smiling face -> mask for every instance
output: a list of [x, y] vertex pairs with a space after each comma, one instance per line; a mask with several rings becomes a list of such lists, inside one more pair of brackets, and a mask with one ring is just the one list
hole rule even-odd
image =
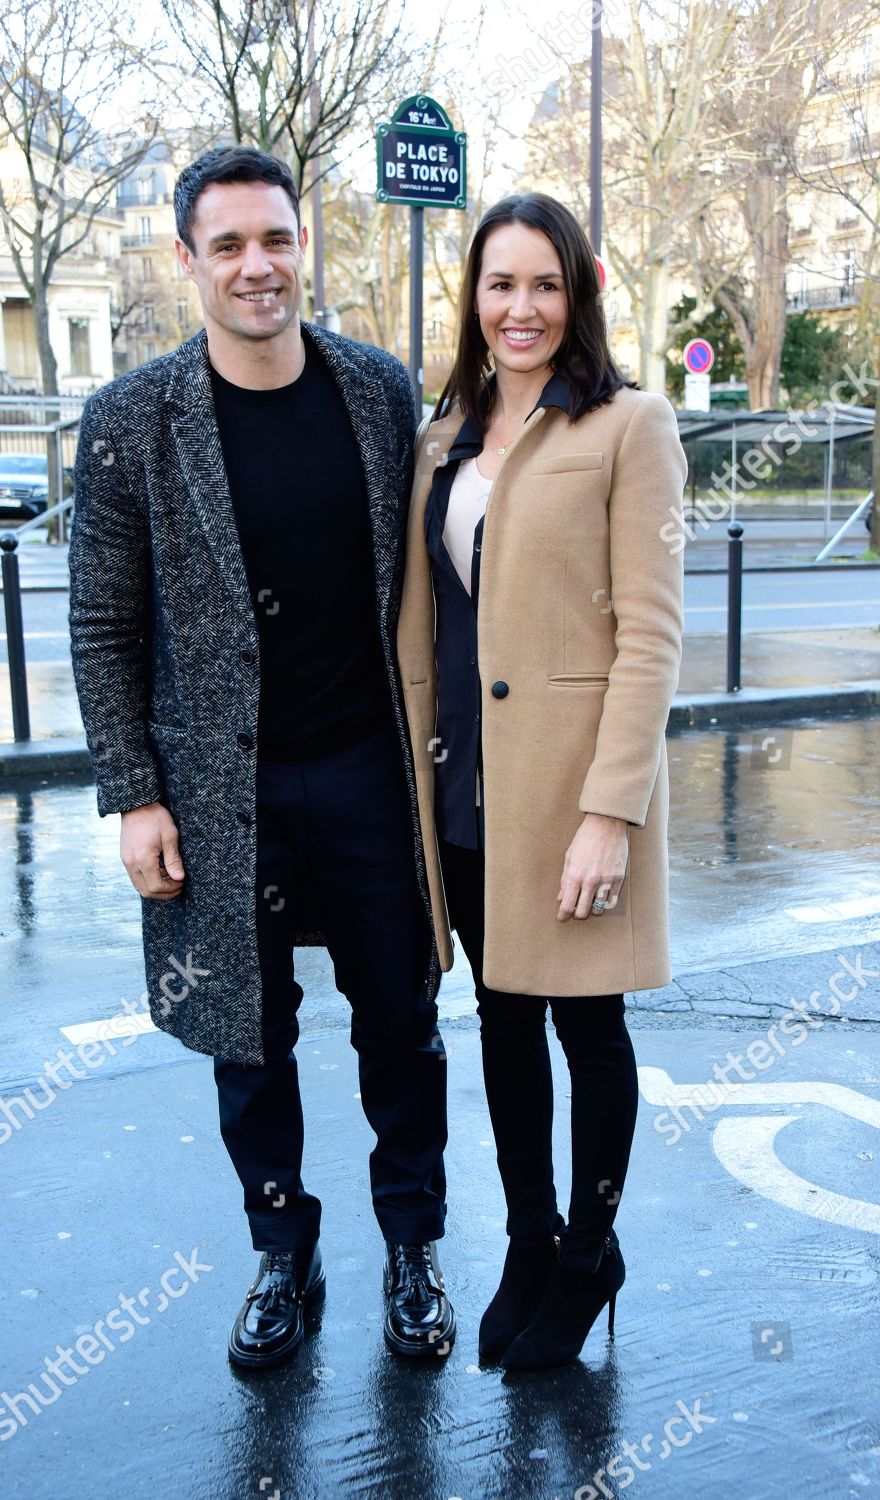
[[475, 302], [481, 330], [497, 366], [523, 374], [548, 368], [565, 335], [568, 311], [561, 261], [550, 239], [540, 231], [518, 222], [498, 227], [489, 234], [484, 242]]
[[246, 182], [210, 183], [198, 197], [191, 233], [194, 252], [178, 239], [175, 246], [182, 267], [198, 287], [207, 331], [220, 330], [236, 339], [261, 340], [277, 338], [296, 320], [302, 294], [302, 277], [307, 230], [299, 227], [294, 206], [284, 189], [274, 183]]

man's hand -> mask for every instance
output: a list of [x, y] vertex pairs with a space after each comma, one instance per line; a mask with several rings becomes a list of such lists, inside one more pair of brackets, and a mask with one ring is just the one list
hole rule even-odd
[[123, 863], [135, 888], [142, 896], [162, 900], [171, 899], [180, 894], [185, 874], [178, 847], [178, 830], [170, 813], [159, 801], [148, 804], [122, 813], [120, 851]]
[[610, 910], [616, 905], [624, 877], [628, 858], [627, 821], [595, 813], [587, 813], [566, 854], [557, 901], [561, 903], [557, 916], [559, 921], [590, 918], [594, 896], [606, 903], [605, 909]]

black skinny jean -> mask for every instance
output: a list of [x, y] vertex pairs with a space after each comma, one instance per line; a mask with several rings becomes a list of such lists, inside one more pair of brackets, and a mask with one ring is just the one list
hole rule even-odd
[[[590, 995], [581, 997], [545, 997], [488, 990], [482, 979], [485, 859], [483, 851], [453, 845], [440, 838], [439, 849], [451, 924], [459, 938], [473, 973], [480, 1020], [484, 1079], [508, 1213], [507, 1232], [513, 1242], [531, 1246], [559, 1234], [561, 1263], [590, 1270], [597, 1266], [606, 1235], [618, 1243], [612, 1228], [624, 1184], [636, 1121], [638, 1094], [636, 1062], [625, 1020], [623, 994]], [[558, 1212], [552, 1164], [553, 1087], [545, 1018], [548, 1003], [571, 1076], [571, 1142], [572, 1188], [567, 1225]]]

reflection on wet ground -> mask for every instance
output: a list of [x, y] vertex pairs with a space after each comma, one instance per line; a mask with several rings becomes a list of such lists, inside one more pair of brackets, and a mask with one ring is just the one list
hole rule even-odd
[[[712, 1064], [767, 1033], [763, 1022], [636, 1012], [631, 1023], [643, 1088], [631, 1168], [617, 1223], [628, 1269], [612, 1347], [596, 1327], [578, 1364], [545, 1374], [509, 1377], [477, 1363], [476, 1330], [504, 1259], [504, 1213], [484, 1095], [470, 975], [459, 963], [443, 984], [450, 1089], [449, 1216], [441, 1257], [460, 1325], [450, 1359], [426, 1370], [398, 1364], [382, 1345], [381, 1242], [371, 1213], [367, 1160], [374, 1139], [361, 1114], [355, 1058], [347, 1041], [348, 1014], [323, 951], [299, 951], [295, 966], [307, 993], [299, 1053], [307, 1127], [306, 1182], [323, 1197], [328, 1297], [294, 1363], [264, 1377], [234, 1372], [226, 1360], [226, 1335], [255, 1266], [234, 1176], [219, 1138], [211, 1063], [157, 1033], [141, 1035], [29, 1115], [11, 1104], [66, 1042], [62, 1028], [110, 1016], [141, 992], [140, 904], [118, 859], [118, 818], [98, 819], [92, 786], [34, 787], [0, 792], [0, 1028], [0, 1100], [3, 1209], [0, 1463], [3, 1500], [250, 1500], [326, 1500], [347, 1495], [413, 1500], [581, 1500], [627, 1491], [657, 1500], [734, 1493], [755, 1500], [880, 1494], [876, 1340], [880, 1254], [876, 1132], [880, 1125], [880, 1022], [841, 1019], [820, 1027], [760, 1080], [767, 1092], [664, 1131], [650, 1079], [690, 1088], [712, 1077]], [[781, 990], [796, 969], [800, 993], [826, 978], [837, 950], [879, 966], [868, 940], [880, 936], [877, 720], [847, 721], [669, 738], [674, 969], [698, 992], [702, 975], [763, 958]], [[23, 1397], [54, 1354], [90, 1332], [120, 1298], [157, 1286], [165, 1269], [197, 1250], [198, 1280], [92, 1366], [85, 1361], [50, 1407]], [[568, 1079], [553, 1037], [559, 1201], [568, 1202]], [[877, 1017], [877, 978], [866, 992]]]

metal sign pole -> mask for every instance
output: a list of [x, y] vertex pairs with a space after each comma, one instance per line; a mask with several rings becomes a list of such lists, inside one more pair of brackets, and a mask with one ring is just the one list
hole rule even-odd
[[601, 127], [602, 105], [602, 9], [601, 0], [594, 0], [592, 14], [590, 92], [590, 138], [589, 157], [590, 191], [589, 219], [591, 248], [597, 257], [601, 252], [602, 238], [602, 144]]
[[421, 412], [423, 388], [423, 292], [424, 270], [424, 207], [411, 205], [410, 212], [410, 334], [409, 373], [415, 398], [417, 419], [421, 420]]

